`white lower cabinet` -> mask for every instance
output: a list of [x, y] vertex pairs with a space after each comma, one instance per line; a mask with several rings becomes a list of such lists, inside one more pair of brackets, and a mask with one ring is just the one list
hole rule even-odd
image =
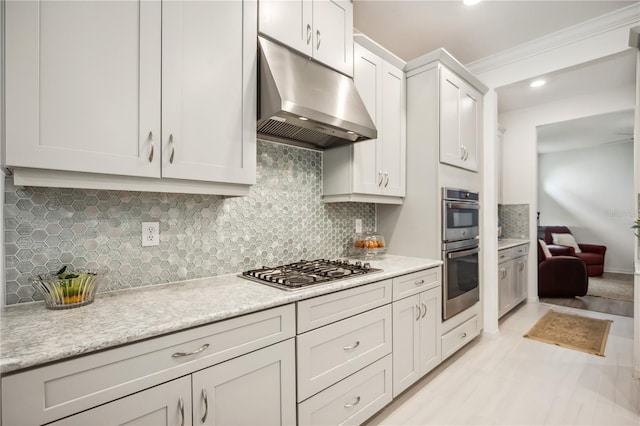
[[520, 304], [527, 297], [528, 253], [528, 244], [523, 244], [510, 249], [499, 250], [499, 265], [498, 269], [499, 287], [499, 317], [501, 317]]
[[[107, 424], [182, 424], [182, 410], [185, 414], [184, 424], [190, 424], [193, 410], [195, 424], [295, 424], [295, 306], [291, 304], [210, 324], [88, 355], [47, 365], [2, 377], [2, 425], [40, 425], [60, 420], [60, 424], [80, 425]], [[187, 381], [187, 391], [180, 383]], [[169, 423], [158, 420], [165, 417]], [[192, 394], [195, 406], [192, 410]]]
[[194, 424], [215, 425], [292, 425], [296, 424], [294, 338], [203, 370], [193, 374]]
[[58, 421], [52, 424], [63, 426], [112, 425], [143, 425], [158, 426], [202, 424], [207, 425], [292, 425], [296, 424], [295, 403], [295, 376], [294, 339], [289, 340], [208, 368], [195, 373], [154, 387]]
[[441, 359], [440, 335], [439, 328], [441, 313], [441, 288], [437, 287], [418, 294], [398, 300], [393, 302], [393, 393], [395, 397], [439, 364]]
[[386, 355], [390, 353], [392, 348], [391, 333], [391, 308], [389, 304], [381, 307], [308, 332], [297, 337], [298, 385], [298, 401], [302, 401]]
[[392, 400], [392, 355], [390, 354], [303, 402], [298, 405], [299, 425], [357, 425], [362, 423], [382, 408]]
[[442, 361], [452, 355], [480, 333], [481, 329], [478, 316], [474, 314], [474, 316], [442, 336]]
[[186, 376], [154, 387], [66, 418], [50, 424], [57, 426], [124, 425], [172, 426], [177, 425], [192, 426], [191, 381], [190, 377]]

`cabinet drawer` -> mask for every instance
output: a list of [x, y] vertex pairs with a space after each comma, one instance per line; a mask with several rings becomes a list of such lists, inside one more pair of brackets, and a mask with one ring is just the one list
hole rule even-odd
[[381, 307], [298, 336], [297, 340], [298, 384], [298, 401], [302, 401], [391, 352], [392, 345], [391, 334], [391, 304]]
[[512, 249], [512, 257], [514, 258], [526, 255], [528, 252], [528, 245], [519, 245], [521, 246], [517, 246]]
[[[283, 340], [295, 336], [294, 308], [292, 304], [195, 328], [133, 344], [64, 361], [3, 377], [2, 382], [2, 424], [43, 424], [121, 397]], [[174, 356], [174, 354], [197, 352], [192, 355]]]
[[298, 419], [300, 425], [358, 425], [362, 423], [382, 408], [392, 400], [392, 355], [390, 354], [370, 365], [298, 405]]
[[498, 263], [502, 263], [506, 261], [511, 260], [512, 256], [512, 250], [510, 249], [503, 249], [498, 251]]
[[375, 308], [391, 302], [391, 294], [392, 280], [385, 280], [374, 283], [298, 302], [297, 307], [297, 325], [299, 334]]
[[446, 334], [442, 336], [442, 360], [447, 358], [458, 350], [479, 334], [480, 330], [478, 320], [478, 316], [476, 315], [471, 318]]
[[441, 285], [441, 272], [440, 267], [438, 267], [398, 277], [393, 279], [393, 300], [398, 300], [437, 286]]

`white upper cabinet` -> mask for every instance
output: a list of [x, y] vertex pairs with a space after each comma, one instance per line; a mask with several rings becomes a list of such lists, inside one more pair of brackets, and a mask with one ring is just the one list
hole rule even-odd
[[445, 163], [473, 171], [477, 171], [478, 165], [478, 159], [477, 155], [479, 146], [481, 123], [482, 94], [457, 75], [445, 67], [440, 66], [440, 162]]
[[160, 87], [161, 11], [159, 2], [60, 2], [8, 1], [6, 5], [6, 165], [24, 167], [154, 177], [160, 177]]
[[258, 24], [260, 32], [274, 39], [347, 75], [352, 76], [353, 72], [353, 6], [350, 0], [259, 0], [259, 17]]
[[209, 193], [242, 196], [255, 181], [256, 37], [257, 6], [255, 2], [142, 1], [75, 2], [26, 0], [6, 2], [6, 119], [5, 166], [14, 170], [15, 184], [106, 189]]
[[405, 76], [401, 68], [393, 65], [356, 42], [354, 48], [354, 83], [377, 129], [378, 135], [377, 139], [359, 142], [354, 144], [325, 151], [323, 160], [324, 172], [323, 178], [324, 200], [328, 202], [343, 201], [355, 201], [400, 204], [405, 194], [406, 137], [405, 132]]
[[[255, 183], [255, 146], [256, 110], [254, 82], [256, 78], [254, 55], [256, 38], [255, 27], [256, 14], [242, 15], [248, 7], [239, 1], [163, 1], [162, 38], [162, 176], [167, 178], [251, 184]], [[250, 34], [249, 28], [254, 28], [247, 46], [242, 34]]]

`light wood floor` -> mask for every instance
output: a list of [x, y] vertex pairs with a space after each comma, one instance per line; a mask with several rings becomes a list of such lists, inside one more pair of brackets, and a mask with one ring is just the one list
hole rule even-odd
[[[490, 337], [482, 335], [433, 371], [370, 420], [367, 425], [633, 425], [640, 425], [640, 383], [632, 378], [633, 337], [633, 322], [631, 318], [538, 303], [527, 303], [503, 318], [500, 323], [500, 335]], [[528, 339], [522, 337], [546, 311], [552, 308], [557, 311], [613, 320], [604, 358]]]

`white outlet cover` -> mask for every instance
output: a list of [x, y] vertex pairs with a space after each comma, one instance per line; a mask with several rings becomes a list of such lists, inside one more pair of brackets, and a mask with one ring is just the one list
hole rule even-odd
[[142, 242], [142, 247], [151, 246], [155, 246], [159, 245], [159, 222], [142, 222], [141, 232]]
[[362, 233], [362, 219], [355, 219], [355, 232], [358, 233]]

